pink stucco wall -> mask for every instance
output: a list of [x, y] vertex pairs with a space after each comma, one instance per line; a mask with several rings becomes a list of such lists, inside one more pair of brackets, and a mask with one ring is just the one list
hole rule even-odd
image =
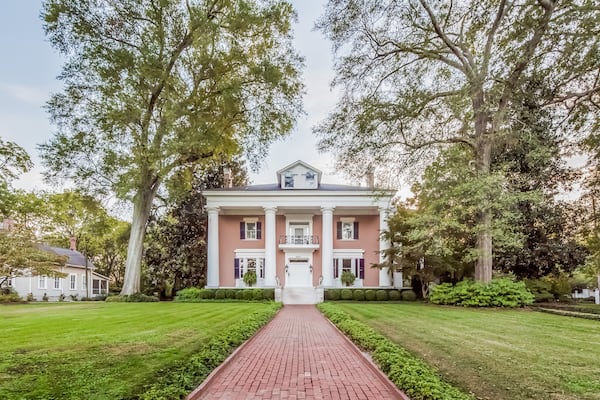
[[334, 215], [333, 222], [333, 249], [361, 249], [365, 250], [364, 254], [365, 264], [365, 278], [363, 282], [363, 286], [379, 286], [379, 269], [370, 267], [379, 262], [379, 215], [363, 215], [355, 216], [355, 221], [359, 222], [359, 238], [356, 240], [338, 240], [336, 232], [337, 223], [341, 218], [350, 216], [340, 216]]
[[[263, 215], [219, 215], [219, 286], [226, 287], [231, 287], [235, 285], [234, 267], [235, 249], [265, 249], [265, 243], [264, 239], [265, 235], [265, 224]], [[262, 224], [262, 234], [260, 240], [244, 240], [240, 239], [240, 222], [247, 217], [257, 217]]]

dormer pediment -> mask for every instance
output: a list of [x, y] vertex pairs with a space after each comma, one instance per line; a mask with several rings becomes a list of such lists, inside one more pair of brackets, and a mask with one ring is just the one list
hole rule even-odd
[[290, 190], [299, 189], [303, 190], [312, 189], [318, 189], [320, 184], [322, 173], [321, 171], [300, 160], [299, 160], [277, 171], [277, 177], [278, 183], [281, 189]]

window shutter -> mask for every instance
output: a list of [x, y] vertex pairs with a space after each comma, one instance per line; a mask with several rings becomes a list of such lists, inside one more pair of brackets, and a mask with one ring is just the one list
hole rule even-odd
[[353, 224], [353, 238], [354, 240], [358, 240], [359, 238], [359, 223], [355, 221]]
[[364, 259], [365, 258], [361, 258], [360, 260], [359, 258], [359, 279], [364, 279], [365, 268]]
[[261, 240], [262, 236], [262, 224], [260, 221], [256, 223], [256, 238], [259, 240]]
[[240, 239], [245, 239], [245, 223], [246, 222], [242, 221], [240, 223]]
[[337, 239], [340, 240], [342, 239], [342, 222], [337, 222]]
[[239, 258], [234, 258], [234, 275], [235, 279], [239, 279], [240, 277], [239, 260], [240, 262]]
[[333, 263], [334, 277], [336, 280], [339, 276], [338, 264], [337, 261], [339, 260], [333, 259]]

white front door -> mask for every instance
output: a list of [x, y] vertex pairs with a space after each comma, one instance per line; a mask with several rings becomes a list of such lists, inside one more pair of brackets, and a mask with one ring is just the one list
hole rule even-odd
[[286, 287], [312, 287], [312, 274], [309, 261], [308, 259], [289, 259], [286, 268]]

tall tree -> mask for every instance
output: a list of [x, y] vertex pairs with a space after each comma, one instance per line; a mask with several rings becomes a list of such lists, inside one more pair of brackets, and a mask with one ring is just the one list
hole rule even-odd
[[193, 175], [191, 188], [174, 204], [170, 206], [166, 213], [152, 216], [148, 228], [145, 246], [144, 268], [145, 282], [164, 296], [170, 297], [174, 291], [186, 287], [203, 286], [206, 282], [207, 249], [206, 245], [207, 225], [207, 214], [205, 208], [205, 200], [201, 192], [207, 189], [220, 188], [226, 186], [224, 169], [229, 169], [229, 175], [233, 186], [242, 186], [247, 184], [247, 175], [245, 167], [242, 162], [236, 160], [227, 162], [216, 161], [200, 170], [190, 171]]
[[132, 225], [122, 294], [132, 294], [140, 290], [140, 268], [146, 224], [156, 196], [161, 188], [188, 166], [244, 150], [252, 162], [259, 160], [270, 141], [289, 133], [301, 108], [300, 59], [291, 46], [291, 22], [295, 15], [290, 4], [282, 0], [188, 0], [46, 0], [43, 7], [44, 27], [50, 41], [68, 60], [60, 76], [65, 86], [64, 92], [52, 96], [47, 107], [53, 120], [59, 128], [53, 139], [41, 147], [42, 156], [51, 176], [71, 177], [80, 187], [110, 192], [133, 203]]
[[14, 200], [12, 196], [11, 182], [21, 174], [27, 172], [33, 165], [27, 152], [21, 147], [14, 142], [6, 141], [0, 138], [0, 218], [6, 216], [10, 215], [12, 204]]
[[[337, 58], [334, 85], [342, 88], [342, 97], [335, 111], [315, 131], [321, 135], [320, 147], [335, 150], [339, 153], [338, 165], [361, 175], [365, 167], [397, 165], [401, 168], [410, 166], [425, 156], [429, 161], [431, 152], [450, 144], [460, 143], [472, 149], [472, 160], [465, 160], [464, 169], [474, 166], [483, 179], [490, 173], [492, 151], [499, 138], [512, 129], [511, 110], [521, 105], [513, 100], [523, 92], [530, 77], [543, 77], [548, 89], [539, 92], [542, 106], [552, 108], [571, 129], [584, 132], [599, 119], [600, 60], [597, 56], [600, 40], [596, 28], [600, 23], [600, 6], [593, 0], [565, 1], [543, 0], [470, 0], [461, 2], [417, 0], [330, 0], [325, 13], [317, 25], [332, 41]], [[490, 281], [492, 269], [492, 210], [476, 209], [478, 259], [474, 273], [477, 280]]]

